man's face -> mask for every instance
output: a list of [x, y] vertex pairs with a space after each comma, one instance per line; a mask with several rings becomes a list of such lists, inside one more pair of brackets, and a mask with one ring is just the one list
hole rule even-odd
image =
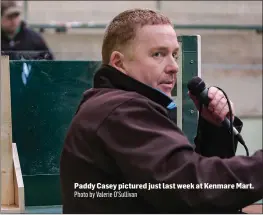
[[178, 71], [178, 65], [177, 61], [179, 53], [179, 44], [177, 40], [177, 36], [172, 26], [170, 25], [147, 25], [143, 27], [138, 29], [136, 36], [130, 47], [133, 53], [131, 58], [124, 56], [123, 66], [126, 74], [139, 81], [154, 88], [161, 90], [162, 92], [171, 97], [171, 93], [175, 85], [176, 81], [176, 74]]
[[2, 16], [1, 23], [1, 27], [2, 27], [5, 32], [6, 30], [6, 32], [11, 34], [14, 33], [19, 26], [21, 21], [20, 19], [20, 15], [16, 13], [17, 14], [14, 14], [7, 16], [8, 15]]

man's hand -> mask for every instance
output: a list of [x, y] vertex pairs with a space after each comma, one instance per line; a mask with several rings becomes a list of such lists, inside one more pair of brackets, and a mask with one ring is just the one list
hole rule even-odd
[[[215, 87], [210, 87], [208, 91], [208, 97], [210, 98], [210, 102], [208, 108], [204, 107], [203, 107], [201, 115], [205, 119], [209, 122], [215, 125], [219, 126], [222, 121], [227, 117], [229, 118], [229, 109], [227, 101], [222, 91], [221, 91]], [[200, 110], [200, 106], [198, 101], [195, 96], [188, 92], [188, 93], [190, 97], [193, 101], [198, 110]], [[234, 107], [232, 102], [230, 100], [230, 104], [232, 109], [233, 119], [234, 117]]]

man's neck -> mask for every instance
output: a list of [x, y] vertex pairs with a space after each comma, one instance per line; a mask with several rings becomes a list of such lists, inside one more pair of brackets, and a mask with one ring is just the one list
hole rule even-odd
[[169, 109], [177, 108], [176, 107], [176, 106], [172, 98], [171, 98], [159, 90], [156, 89], [142, 83], [130, 77], [119, 71], [115, 68], [109, 65], [107, 65], [103, 64], [98, 70], [94, 76], [93, 85], [94, 88], [114, 88], [123, 90], [128, 91], [134, 91]]

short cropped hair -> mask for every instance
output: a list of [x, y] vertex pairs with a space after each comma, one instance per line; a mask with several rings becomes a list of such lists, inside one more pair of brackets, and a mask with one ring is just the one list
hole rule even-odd
[[148, 9], [130, 9], [132, 10], [127, 10], [121, 13], [114, 18], [109, 24], [106, 29], [103, 40], [102, 49], [102, 61], [104, 64], [108, 64], [110, 60], [110, 57], [113, 51], [120, 51], [126, 48], [131, 41], [135, 38], [137, 29], [146, 25], [151, 25], [168, 24], [173, 25], [169, 18], [158, 12]]

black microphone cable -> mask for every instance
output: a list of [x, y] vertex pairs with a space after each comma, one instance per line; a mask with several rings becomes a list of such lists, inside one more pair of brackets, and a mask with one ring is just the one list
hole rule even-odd
[[[213, 87], [215, 87], [220, 90], [221, 90], [225, 97], [226, 98], [229, 109], [230, 124], [230, 128], [231, 128], [229, 132], [230, 132], [232, 139], [233, 150], [233, 154], [235, 154], [236, 149], [235, 142], [235, 136], [233, 130], [233, 113], [231, 105], [227, 95], [223, 90], [223, 89], [220, 88], [216, 86]], [[249, 151], [241, 135], [240, 134], [238, 140], [245, 149], [246, 153], [246, 156], [249, 156]], [[202, 106], [200, 103], [200, 109], [199, 111], [201, 115], [202, 110]], [[199, 120], [200, 122], [200, 118], [199, 116]], [[198, 123], [199, 125], [199, 122]]]
[[[232, 137], [232, 142], [234, 155], [235, 153], [235, 149], [237, 146], [235, 148], [235, 142], [233, 128], [233, 113], [231, 105], [227, 95], [223, 90], [224, 89], [218, 88], [220, 87], [214, 86], [218, 89], [221, 90], [221, 91], [224, 95], [227, 101], [228, 106], [229, 108], [230, 126], [231, 130], [230, 128], [230, 133]], [[239, 139], [238, 137], [239, 142], [243, 145], [246, 151], [246, 155], [249, 156], [249, 151], [241, 135], [239, 135]], [[239, 213], [244, 213], [241, 208], [240, 210], [239, 208]]]

